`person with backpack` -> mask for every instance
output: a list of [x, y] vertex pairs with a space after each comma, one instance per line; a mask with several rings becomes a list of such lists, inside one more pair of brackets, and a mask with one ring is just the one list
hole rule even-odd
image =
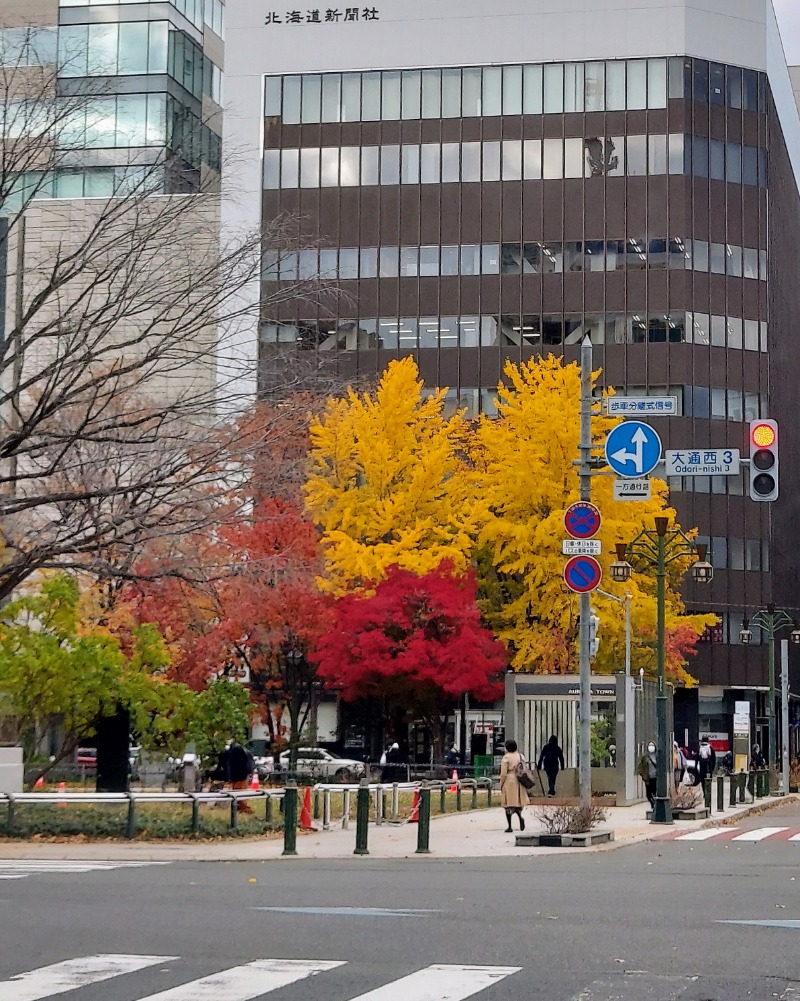
[[716, 755], [714, 750], [709, 741], [707, 735], [701, 738], [698, 756], [699, 778], [701, 784], [709, 777], [713, 775], [716, 765]]
[[518, 750], [517, 743], [513, 740], [507, 740], [505, 744], [506, 753], [502, 757], [500, 775], [501, 804], [505, 810], [507, 827], [504, 833], [512, 833], [512, 818], [515, 813], [518, 818], [520, 831], [525, 831], [525, 823], [522, 813], [522, 809], [529, 804], [527, 789], [524, 783], [528, 777], [527, 767], [524, 758]]
[[[226, 766], [227, 764], [227, 778], [233, 790], [244, 790], [248, 788], [250, 779], [255, 769], [255, 762], [251, 753], [237, 741], [233, 740], [228, 748]], [[253, 812], [246, 800], [239, 800], [237, 806], [239, 813], [249, 813]]]
[[537, 771], [541, 771], [543, 767], [548, 779], [548, 796], [553, 798], [556, 794], [556, 780], [558, 772], [565, 769], [564, 756], [556, 735], [551, 735], [548, 742], [542, 749], [537, 764]]

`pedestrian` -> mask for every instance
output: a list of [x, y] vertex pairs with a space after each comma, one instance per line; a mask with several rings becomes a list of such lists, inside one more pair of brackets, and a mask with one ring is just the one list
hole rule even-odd
[[398, 775], [400, 771], [398, 767], [401, 756], [401, 751], [397, 742], [392, 742], [387, 749], [385, 765], [382, 770], [381, 777], [381, 782], [385, 784], [390, 784], [399, 781]]
[[685, 755], [676, 741], [673, 741], [673, 770], [674, 786], [676, 790], [680, 785], [687, 767], [687, 760]]
[[766, 762], [763, 754], [761, 751], [759, 744], [755, 743], [752, 748], [750, 763], [750, 770], [763, 770], [766, 766]]
[[537, 764], [537, 771], [544, 769], [548, 779], [548, 796], [553, 798], [556, 794], [556, 779], [559, 769], [563, 770], [565, 766], [564, 757], [556, 735], [551, 735], [548, 742], [542, 749]]
[[518, 750], [517, 743], [513, 740], [509, 740], [504, 743], [506, 751], [501, 762], [500, 778], [501, 802], [506, 814], [507, 826], [505, 833], [512, 833], [512, 815], [517, 814], [520, 832], [525, 830], [525, 823], [522, 813], [522, 809], [529, 804], [527, 792], [520, 782], [517, 775], [517, 768], [524, 759]]
[[644, 784], [647, 798], [651, 808], [654, 806], [657, 786], [657, 763], [656, 746], [654, 742], [650, 741], [647, 746], [646, 753], [642, 755], [637, 768], [637, 773], [641, 778]]
[[450, 768], [457, 767], [460, 761], [458, 748], [454, 742], [447, 752], [445, 758], [445, 764]]
[[713, 775], [716, 765], [716, 755], [714, 750], [709, 741], [708, 737], [704, 735], [701, 739], [698, 757], [699, 773], [699, 777], [701, 784], [709, 777]]
[[[250, 779], [255, 769], [255, 763], [251, 754], [237, 741], [233, 739], [227, 751], [227, 777], [233, 790], [246, 790], [249, 785]], [[249, 814], [253, 812], [246, 800], [238, 800], [237, 804], [238, 812]]]

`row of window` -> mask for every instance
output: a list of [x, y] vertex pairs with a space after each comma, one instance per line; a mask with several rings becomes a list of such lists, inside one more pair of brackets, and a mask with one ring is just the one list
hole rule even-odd
[[171, 96], [163, 93], [119, 95], [93, 99], [71, 111], [59, 135], [59, 142], [67, 149], [129, 147], [166, 147], [181, 152], [184, 160], [197, 168], [204, 162], [216, 170], [220, 170], [221, 150], [221, 138], [206, 126], [181, 103]]
[[264, 254], [263, 280], [305, 280], [316, 277], [341, 280], [404, 277], [428, 277], [489, 274], [535, 274], [655, 269], [691, 269], [767, 281], [767, 251], [731, 245], [674, 239], [644, 239], [486, 244], [361, 247], [327, 247], [303, 250], [296, 253]]
[[697, 542], [707, 544], [709, 560], [715, 568], [724, 570], [769, 571], [770, 567], [769, 544], [766, 539], [741, 539], [721, 537], [702, 538], [698, 537]]
[[0, 65], [8, 67], [55, 64], [57, 56], [57, 45], [58, 33], [55, 27], [8, 27], [0, 29]]
[[371, 146], [311, 147], [264, 150], [263, 181], [265, 189], [448, 183], [452, 182], [501, 181], [676, 174], [688, 174], [755, 186], [766, 185], [766, 153], [763, 149], [680, 134], [653, 134], [606, 137], [459, 142]]
[[[698, 639], [698, 643], [722, 643], [730, 645], [741, 645], [740, 633], [743, 627], [743, 621], [746, 613], [719, 612], [715, 609], [711, 610], [692, 609], [699, 613], [710, 611], [717, 616], [720, 621], [716, 626], [707, 628], [703, 635]], [[752, 645], [764, 645], [767, 641], [765, 631], [760, 629], [752, 629], [753, 635]], [[767, 559], [764, 569], [768, 569], [768, 551], [764, 551]]]
[[708, 63], [702, 60], [653, 58], [649, 59], [432, 69], [394, 70], [267, 77], [265, 81], [265, 117], [280, 117], [284, 124], [509, 116], [634, 110], [666, 108], [668, 98], [692, 97], [748, 110], [763, 110], [764, 88], [756, 71]]
[[[202, 29], [204, 25], [210, 27], [219, 37], [224, 38], [224, 16], [225, 6], [223, 0], [165, 0], [196, 27]], [[59, 0], [60, 7], [114, 6], [119, 5], [140, 4], [143, 0]]]
[[175, 29], [166, 21], [98, 23], [61, 26], [59, 38], [59, 75], [65, 77], [110, 76], [167, 73], [198, 99], [206, 95], [221, 104], [222, 72], [185, 33]]
[[[436, 316], [323, 320], [302, 320], [297, 323], [267, 323], [262, 326], [262, 338], [265, 343], [297, 343], [304, 348], [353, 351], [357, 350], [473, 347], [498, 345], [528, 347], [579, 344], [588, 333], [593, 343], [633, 344], [694, 342], [757, 351], [766, 351], [767, 331], [765, 322], [695, 313], [677, 312], [673, 313], [607, 313], [480, 316]], [[692, 402], [685, 413], [699, 417]]]
[[136, 166], [125, 165], [71, 169], [62, 169], [48, 175], [30, 172], [23, 175], [3, 202], [3, 212], [18, 211], [24, 203], [33, 199], [110, 197], [114, 195], [123, 195], [134, 190], [142, 190], [143, 186], [157, 193], [164, 190], [164, 169], [158, 165]]

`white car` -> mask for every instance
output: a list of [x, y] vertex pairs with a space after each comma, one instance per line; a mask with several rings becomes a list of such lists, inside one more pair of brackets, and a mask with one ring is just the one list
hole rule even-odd
[[[298, 748], [297, 757], [296, 771], [300, 773], [307, 773], [323, 779], [343, 781], [358, 780], [366, 774], [366, 766], [364, 762], [345, 758], [322, 748]], [[282, 751], [279, 757], [281, 770], [288, 771], [290, 764], [290, 751]]]

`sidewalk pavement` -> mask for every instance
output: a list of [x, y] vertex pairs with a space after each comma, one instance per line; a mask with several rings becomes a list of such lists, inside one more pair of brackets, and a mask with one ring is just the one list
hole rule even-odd
[[[442, 859], [520, 857], [571, 852], [606, 851], [662, 836], [675, 828], [651, 824], [645, 817], [647, 803], [630, 807], [610, 807], [603, 827], [614, 830], [614, 842], [590, 848], [518, 848], [515, 843], [516, 819], [514, 834], [504, 834], [505, 814], [501, 808], [455, 813], [433, 818], [430, 831], [430, 855], [418, 857]], [[206, 842], [100, 841], [29, 842], [0, 841], [0, 860], [20, 860], [24, 859], [132, 861], [265, 861], [281, 859], [283, 836]], [[337, 823], [330, 831], [299, 834], [297, 840], [298, 859], [340, 859], [352, 857], [355, 844], [355, 825], [352, 821], [349, 830], [341, 830]], [[368, 839], [369, 857], [382, 860], [415, 857], [418, 826], [408, 824], [401, 826], [370, 824]], [[686, 832], [718, 824], [787, 802], [787, 797], [772, 796], [747, 805], [730, 808], [706, 821], [676, 821], [675, 827]], [[542, 830], [533, 807], [526, 811], [526, 833]]]

